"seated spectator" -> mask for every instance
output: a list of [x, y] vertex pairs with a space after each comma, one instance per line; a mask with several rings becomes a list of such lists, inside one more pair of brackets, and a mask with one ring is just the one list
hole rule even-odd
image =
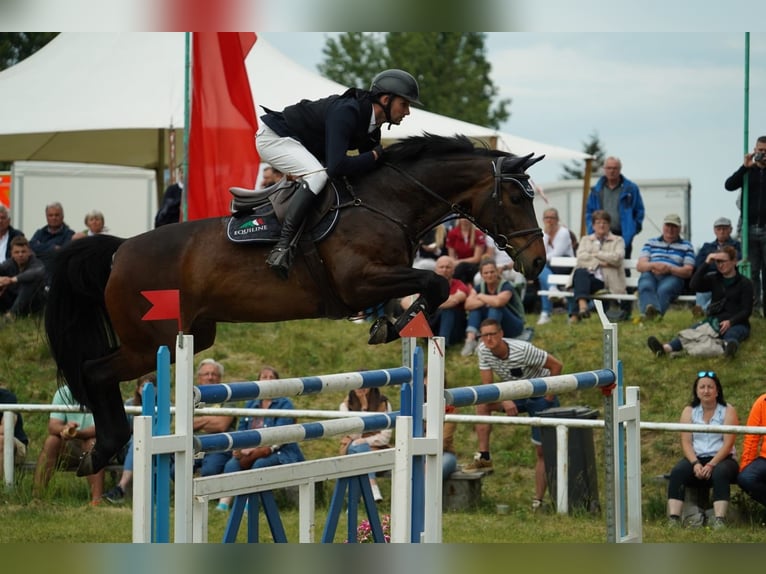
[[31, 248], [35, 254], [43, 263], [47, 268], [56, 252], [69, 242], [73, 238], [74, 232], [64, 221], [64, 213], [62, 205], [58, 202], [54, 202], [46, 206], [45, 211], [47, 225], [37, 230], [33, 235], [29, 243]]
[[[466, 327], [466, 312], [464, 304], [471, 289], [462, 282], [454, 277], [455, 261], [449, 255], [443, 255], [436, 262], [435, 273], [444, 277], [450, 282], [450, 295], [429, 318], [429, 324], [432, 331], [437, 336], [445, 338], [446, 346], [462, 341]], [[416, 294], [412, 296], [403, 298], [400, 303], [403, 309], [407, 310], [420, 295]]]
[[485, 235], [475, 227], [471, 221], [465, 218], [459, 218], [456, 225], [447, 233], [446, 240], [447, 254], [456, 261], [455, 277], [467, 285], [471, 285], [475, 274], [479, 268], [479, 263], [486, 250], [486, 244]]
[[[766, 507], [766, 442], [764, 435], [754, 434], [745, 434], [742, 446], [742, 453], [737, 481], [740, 487], [744, 491], [755, 501]], [[766, 394], [762, 394], [754, 401], [746, 423], [747, 427], [761, 427], [766, 426]]]
[[[23, 416], [17, 411], [14, 415], [14, 429], [12, 438], [14, 445], [14, 465], [17, 466], [22, 464], [25, 460], [29, 441], [23, 427]], [[5, 404], [19, 404], [16, 395], [11, 391], [0, 384], [0, 405]], [[0, 453], [4, 453], [4, 425], [2, 422], [2, 408], [0, 408]], [[4, 464], [0, 461], [0, 482], [2, 482], [4, 475]]]
[[[237, 471], [270, 467], [304, 461], [305, 459], [298, 443], [293, 442], [281, 444], [240, 449], [233, 451], [232, 456], [224, 467], [224, 473], [238, 472]], [[240, 418], [237, 430], [241, 431], [296, 424], [295, 418], [282, 416], [250, 416]], [[247, 402], [244, 408], [259, 409], [290, 410], [294, 408], [292, 401], [285, 397], [269, 399], [254, 399]], [[275, 380], [280, 378], [278, 372], [272, 367], [266, 366], [261, 369], [258, 380]], [[223, 497], [215, 509], [222, 511], [228, 511], [232, 500], [231, 497]]]
[[579, 244], [576, 265], [571, 274], [569, 287], [573, 287], [573, 296], [569, 301], [570, 324], [590, 316], [589, 304], [592, 294], [605, 289], [614, 294], [626, 294], [626, 282], [624, 268], [624, 240], [610, 231], [611, 217], [606, 210], [597, 210], [592, 215], [593, 233], [583, 237]]
[[[236, 421], [234, 416], [226, 415], [199, 415], [194, 417], [193, 428], [194, 433], [206, 434], [226, 432], [235, 430]], [[223, 473], [225, 465], [231, 457], [231, 452], [206, 452], [202, 459], [194, 459], [194, 469], [199, 471], [201, 476], [209, 476]], [[224, 366], [210, 357], [200, 361], [197, 371], [197, 385], [217, 384], [221, 383], [224, 373]], [[206, 408], [237, 408], [236, 403], [224, 403], [226, 404], [205, 405]]]
[[445, 245], [446, 233], [446, 229], [443, 224], [439, 224], [434, 228], [425, 233], [419, 240], [413, 264], [414, 268], [426, 270], [435, 270], [437, 259], [442, 255]]
[[[748, 337], [750, 332], [749, 316], [752, 312], [754, 291], [752, 281], [738, 273], [736, 249], [728, 244], [716, 252], [709, 254], [704, 263], [696, 269], [690, 283], [693, 289], [712, 292], [712, 300], [708, 307], [708, 315], [706, 319], [695, 324], [692, 328], [708, 323], [712, 329], [712, 333], [719, 336], [723, 344], [723, 351], [726, 356], [733, 357], [737, 352], [740, 343]], [[676, 337], [668, 343], [662, 344], [654, 335], [648, 338], [648, 346], [658, 357], [668, 353], [681, 351], [684, 347], [681, 337]], [[711, 273], [706, 270], [711, 263], [715, 264], [717, 270]]]
[[[717, 251], [722, 247], [726, 245], [730, 245], [735, 248], [737, 256], [737, 260], [741, 260], [742, 255], [740, 242], [731, 238], [732, 227], [731, 220], [725, 217], [720, 217], [714, 223], [714, 228], [715, 240], [703, 244], [697, 254], [695, 260], [695, 270], [702, 266], [706, 266], [709, 273], [716, 271], [716, 267], [714, 263], [706, 264], [707, 256]], [[697, 291], [695, 299], [695, 306], [692, 311], [695, 316], [703, 316], [706, 312], [712, 297], [712, 293], [708, 291]]]
[[261, 179], [261, 190], [275, 184], [284, 178], [284, 173], [271, 166], [268, 165], [263, 168]]
[[[541, 290], [557, 290], [556, 286], [550, 287], [549, 278], [551, 274], [563, 272], [558, 269], [554, 270], [550, 264], [553, 257], [574, 257], [574, 252], [570, 232], [566, 227], [560, 225], [558, 211], [554, 208], [548, 208], [543, 213], [543, 237], [546, 249], [546, 256], [547, 262], [538, 278]], [[553, 306], [549, 296], [540, 295], [541, 313], [537, 323], [541, 325], [550, 322]]]
[[685, 280], [691, 276], [694, 270], [694, 248], [690, 242], [680, 238], [681, 218], [676, 214], [669, 214], [664, 218], [662, 235], [646, 242], [641, 251], [636, 268], [641, 273], [638, 283], [638, 302], [641, 319], [653, 320], [659, 316], [663, 316], [671, 304], [682, 292]]
[[[122, 473], [118, 482], [115, 486], [104, 494], [103, 498], [109, 502], [115, 504], [124, 502], [126, 491], [132, 480], [134, 465], [133, 438], [132, 435], [126, 447]], [[142, 391], [145, 384], [150, 383], [156, 386], [156, 377], [155, 373], [150, 373], [137, 379], [134, 391], [133, 396], [125, 401], [125, 406], [142, 406]], [[132, 429], [132, 423], [133, 415], [128, 415], [129, 423]]]
[[[386, 396], [381, 393], [379, 388], [361, 388], [350, 391], [338, 409], [343, 412], [381, 412], [385, 413], [392, 412], [391, 405]], [[393, 431], [392, 429], [383, 429], [363, 434], [356, 433], [344, 436], [340, 439], [340, 455], [354, 454], [390, 448]], [[369, 478], [374, 500], [380, 502], [383, 498], [375, 477], [375, 473], [371, 472]]]
[[[730, 498], [730, 485], [736, 482], [738, 466], [734, 458], [735, 435], [729, 434], [702, 432], [681, 432], [681, 445], [684, 457], [675, 465], [670, 474], [667, 508], [670, 526], [681, 526], [681, 516], [684, 498], [684, 488], [692, 486], [712, 486], [713, 496], [714, 517], [712, 527], [716, 529], [725, 527], [725, 520]], [[680, 420], [681, 424], [708, 425], [738, 425], [738, 418], [734, 407], [725, 401], [721, 382], [713, 371], [700, 371], [697, 376], [692, 387], [692, 398], [688, 406], [683, 409]]]
[[[514, 285], [521, 295], [523, 300], [526, 291], [527, 281], [523, 274], [515, 271], [515, 263], [505, 250], [498, 249], [495, 242], [490, 236], [485, 236], [486, 246], [486, 250], [484, 258], [493, 258], [500, 274], [501, 278], [510, 282]], [[481, 276], [478, 270], [473, 279], [473, 285], [478, 286], [481, 280]]]
[[487, 318], [495, 319], [502, 327], [504, 337], [515, 338], [522, 334], [524, 327], [524, 313], [522, 299], [510, 282], [501, 279], [494, 260], [483, 258], [480, 269], [482, 280], [478, 288], [471, 288], [465, 306], [468, 313], [468, 325], [466, 329], [466, 340], [460, 355], [465, 356], [472, 355], [478, 344], [478, 336], [480, 324]]
[[20, 316], [24, 316], [39, 312], [43, 308], [45, 297], [45, 269], [43, 263], [36, 258], [30, 247], [27, 239], [22, 235], [14, 238], [11, 242], [11, 258], [0, 264], [0, 313], [3, 313], [6, 320], [12, 320]]
[[22, 231], [14, 228], [10, 225], [11, 220], [10, 214], [7, 207], [0, 202], [0, 264], [11, 257], [11, 242], [15, 237], [24, 235]]
[[[48, 485], [56, 467], [74, 471], [78, 466], [82, 454], [91, 450], [95, 443], [95, 428], [92, 413], [78, 411], [76, 412], [51, 412], [48, 423], [48, 433], [36, 465], [33, 493], [34, 497], [40, 497]], [[91, 499], [89, 505], [94, 506], [101, 504], [104, 485], [104, 468], [97, 473], [86, 477], [89, 484]], [[58, 388], [52, 400], [52, 405], [80, 406], [73, 398], [68, 387], [64, 386]]]
[[181, 214], [181, 206], [183, 191], [183, 170], [179, 168], [176, 173], [176, 180], [167, 187], [163, 195], [160, 206], [155, 216], [155, 228], [172, 223], [179, 223]]
[[85, 214], [84, 221], [86, 228], [82, 231], [78, 232], [73, 235], [72, 240], [107, 232], [108, 230], [105, 226], [105, 219], [103, 213], [97, 210], [92, 210]]

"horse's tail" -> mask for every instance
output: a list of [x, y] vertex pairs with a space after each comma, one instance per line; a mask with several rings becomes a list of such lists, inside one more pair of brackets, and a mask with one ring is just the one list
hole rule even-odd
[[104, 291], [111, 271], [112, 257], [124, 240], [113, 236], [105, 235], [96, 235], [71, 242], [57, 253], [52, 262], [50, 285], [45, 311], [45, 328], [50, 350], [57, 367], [58, 380], [68, 385], [75, 400], [83, 405], [90, 405], [83, 376], [83, 366], [86, 361], [103, 357], [116, 349], [119, 345], [106, 309]]

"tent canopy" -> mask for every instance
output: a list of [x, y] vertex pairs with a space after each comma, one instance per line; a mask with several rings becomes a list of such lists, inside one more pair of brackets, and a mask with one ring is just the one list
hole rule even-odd
[[[168, 130], [176, 129], [177, 158], [181, 157], [184, 120], [185, 33], [62, 33], [37, 53], [0, 74], [0, 161], [36, 160], [102, 163], [158, 169], [163, 169], [169, 161]], [[259, 38], [248, 58], [247, 66], [255, 104], [280, 109], [302, 98], [315, 99], [343, 91], [344, 87], [302, 67]], [[449, 136], [459, 134], [485, 141], [494, 147], [518, 154], [533, 153], [564, 161], [590, 158], [584, 153], [537, 142], [414, 108], [403, 124], [384, 131], [385, 139], [397, 139], [426, 132]]]

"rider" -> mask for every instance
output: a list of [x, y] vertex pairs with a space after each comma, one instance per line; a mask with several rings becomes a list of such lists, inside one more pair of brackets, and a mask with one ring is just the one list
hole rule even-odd
[[[383, 155], [380, 126], [384, 123], [399, 124], [410, 112], [410, 103], [421, 105], [418, 83], [412, 75], [400, 69], [388, 69], [375, 76], [369, 91], [352, 88], [343, 93], [312, 101], [303, 100], [278, 112], [267, 109], [256, 137], [256, 146], [261, 159], [283, 172], [298, 177], [301, 183], [290, 201], [284, 220], [280, 238], [268, 256], [267, 264], [285, 280], [292, 263], [294, 245], [306, 215], [316, 196], [322, 191], [329, 178], [360, 173], [373, 170]], [[348, 156], [346, 151], [356, 149], [360, 152], [355, 156]]]

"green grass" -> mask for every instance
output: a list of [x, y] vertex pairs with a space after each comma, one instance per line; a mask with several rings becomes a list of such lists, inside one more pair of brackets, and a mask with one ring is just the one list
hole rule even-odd
[[[372, 348], [366, 344], [368, 325], [341, 321], [313, 320], [266, 324], [221, 324], [215, 347], [198, 354], [197, 358], [214, 357], [226, 366], [226, 380], [251, 380], [263, 364], [275, 366], [283, 377], [383, 368], [401, 364], [401, 346], [397, 343]], [[560, 516], [550, 511], [534, 516], [529, 509], [533, 491], [533, 454], [527, 426], [496, 425], [491, 438], [496, 472], [483, 480], [482, 507], [470, 512], [444, 514], [444, 542], [605, 542], [605, 518], [583, 514]], [[619, 323], [619, 346], [626, 386], [640, 386], [642, 420], [677, 422], [684, 405], [688, 402], [696, 371], [711, 369], [719, 373], [728, 400], [736, 407], [743, 425], [754, 398], [763, 392], [761, 381], [761, 346], [766, 320], [754, 317], [752, 334], [735, 359], [654, 359], [645, 344], [650, 333], [665, 341], [694, 320], [686, 306], [671, 310], [661, 322], [644, 325]], [[58, 472], [43, 499], [32, 499], [30, 475], [19, 476], [17, 487], [10, 493], [0, 493], [0, 542], [72, 541], [83, 542], [126, 542], [131, 540], [131, 506], [88, 508], [87, 484], [71, 472]], [[668, 471], [680, 456], [679, 437], [674, 432], [646, 431], [642, 433], [642, 456], [644, 540], [648, 542], [762, 542], [764, 530], [747, 515], [744, 521], [721, 533], [702, 530], [668, 531], [664, 526], [665, 484], [654, 478]], [[37, 321], [24, 319], [0, 330], [0, 383], [12, 389], [23, 403], [48, 403], [56, 389], [55, 371]], [[555, 314], [551, 323], [536, 327], [534, 343], [563, 360], [565, 373], [602, 368], [602, 333], [597, 318], [570, 327], [564, 315]], [[480, 384], [475, 357], [459, 357], [460, 346], [449, 349], [445, 365], [449, 387]], [[25, 427], [31, 439], [29, 461], [36, 458], [46, 433], [47, 414], [25, 414]], [[334, 410], [343, 398], [342, 392], [293, 398], [297, 408]], [[560, 396], [562, 405], [583, 405], [596, 408], [603, 417], [603, 398], [598, 390], [588, 390]], [[472, 425], [459, 425], [456, 440], [460, 462], [468, 462], [477, 445]], [[305, 443], [304, 451], [308, 459], [336, 455], [337, 441], [325, 439]], [[210, 541], [220, 540], [224, 526], [223, 517], [211, 511]], [[296, 511], [287, 510], [283, 516], [290, 540], [295, 540]], [[594, 431], [598, 468], [603, 464], [602, 432]], [[510, 515], [500, 516], [495, 513], [496, 503], [510, 504]], [[757, 517], [760, 511], [745, 500], [740, 505]], [[397, 408], [399, 396], [393, 389], [388, 394]], [[343, 540], [346, 527], [341, 523], [336, 540]], [[599, 475], [599, 492], [603, 505], [604, 483]], [[130, 392], [132, 381], [122, 384], [125, 397]], [[265, 540], [269, 539], [267, 527], [260, 529]], [[464, 408], [460, 414], [472, 414], [474, 409]], [[327, 508], [319, 507], [317, 514], [321, 518]], [[527, 320], [533, 325], [537, 317], [531, 314]], [[736, 444], [741, 452], [741, 437]], [[384, 478], [383, 487], [391, 488]]]

